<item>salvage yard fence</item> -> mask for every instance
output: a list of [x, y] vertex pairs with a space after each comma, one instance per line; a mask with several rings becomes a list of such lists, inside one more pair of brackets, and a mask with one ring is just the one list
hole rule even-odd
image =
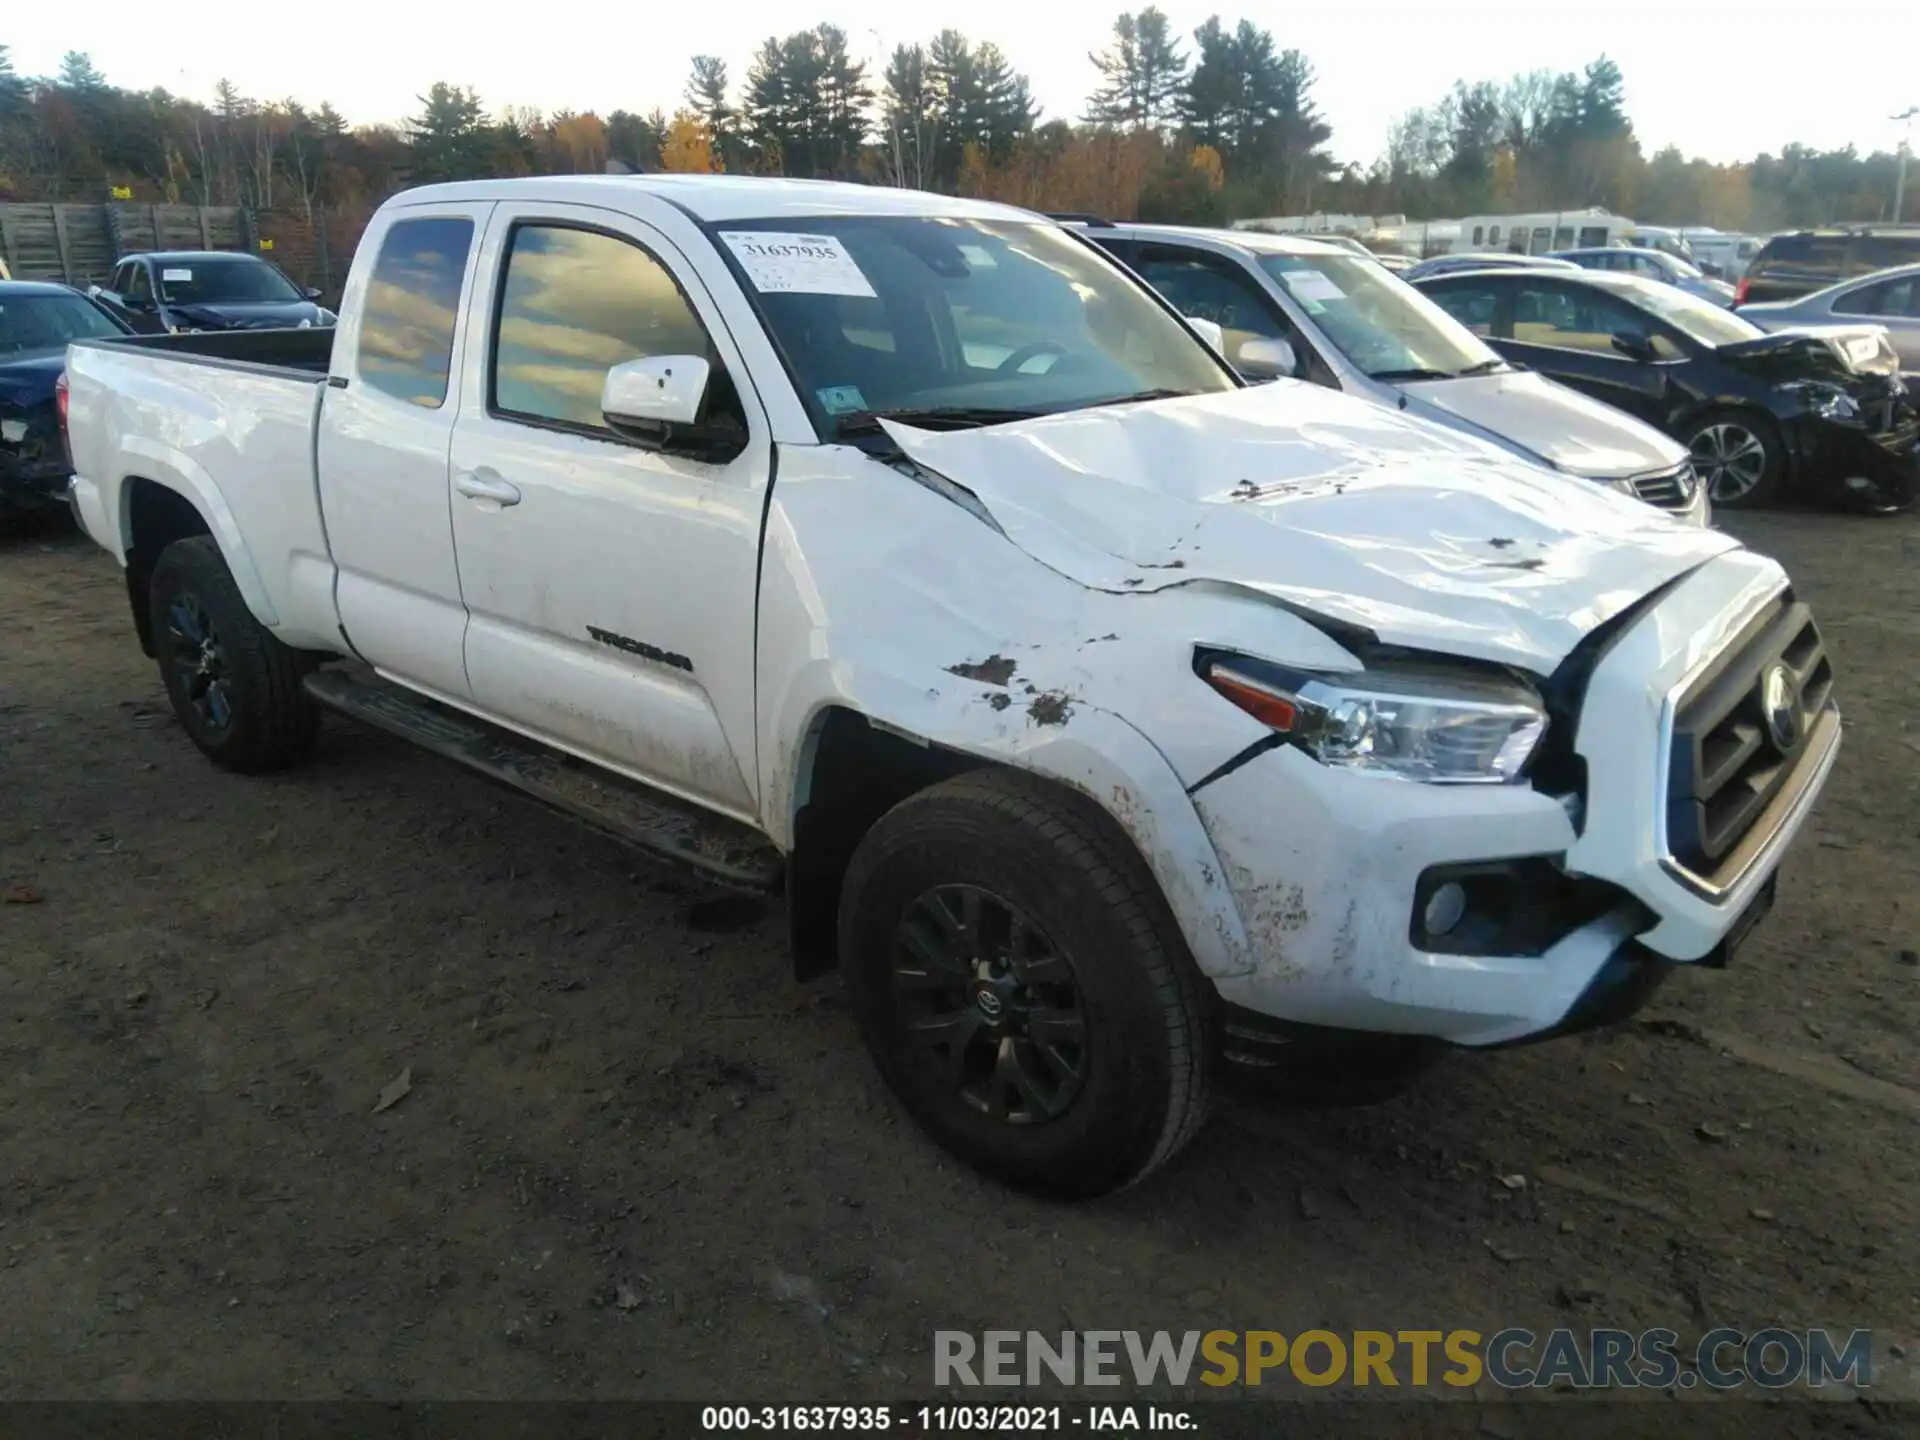
[[15, 279], [59, 281], [81, 287], [107, 283], [120, 257], [141, 251], [197, 249], [254, 252], [277, 265], [296, 283], [319, 288], [327, 299], [338, 298], [363, 224], [342, 225], [325, 210], [257, 210], [243, 207], [132, 203], [84, 204], [0, 202], [0, 253]]

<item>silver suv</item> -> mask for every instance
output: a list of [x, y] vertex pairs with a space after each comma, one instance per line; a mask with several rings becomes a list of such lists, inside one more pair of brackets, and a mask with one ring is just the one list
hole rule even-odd
[[1075, 220], [1083, 236], [1128, 266], [1184, 314], [1219, 326], [1224, 354], [1249, 379], [1295, 378], [1352, 393], [1483, 439], [1556, 472], [1613, 486], [1701, 526], [1708, 523], [1708, 502], [1682, 445], [1618, 410], [1506, 362], [1471, 330], [1380, 265], [1336, 245], [1287, 235]]

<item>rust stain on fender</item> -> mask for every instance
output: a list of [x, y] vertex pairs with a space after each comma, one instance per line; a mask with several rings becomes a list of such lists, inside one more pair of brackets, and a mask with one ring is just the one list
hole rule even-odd
[[1013, 659], [996, 653], [979, 662], [967, 661], [946, 667], [948, 673], [964, 678], [1004, 688], [1012, 678], [1017, 668], [1017, 662]]
[[1073, 714], [1073, 698], [1064, 691], [1055, 690], [1038, 692], [1027, 707], [1028, 716], [1036, 725], [1051, 726], [1064, 725]]

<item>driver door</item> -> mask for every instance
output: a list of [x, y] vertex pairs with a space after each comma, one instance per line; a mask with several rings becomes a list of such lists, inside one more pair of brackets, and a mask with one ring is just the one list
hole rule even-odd
[[[1595, 286], [1558, 283], [1525, 275], [1507, 281], [1512, 299], [1510, 340], [1500, 350], [1523, 364], [1659, 427], [1666, 422], [1670, 364], [1683, 355], [1659, 330], [1653, 318]], [[1655, 352], [1647, 359], [1624, 354], [1614, 343], [1616, 335], [1648, 338]]]
[[[467, 310], [471, 344], [450, 455], [453, 530], [461, 594], [470, 617], [463, 651], [473, 700], [482, 710], [528, 735], [752, 823], [755, 819], [754, 624], [760, 529], [770, 475], [770, 426], [745, 368], [695, 270], [665, 237], [638, 220], [601, 209], [527, 203], [497, 205], [487, 231], [477, 273], [498, 279], [475, 287]], [[607, 368], [635, 358], [700, 354], [714, 367], [708, 415], [737, 418], [749, 438], [735, 459], [715, 464], [650, 450], [609, 428], [599, 408]]]
[[1296, 353], [1296, 374], [1330, 385], [1335, 383], [1314, 349], [1255, 280], [1221, 257], [1177, 246], [1142, 243], [1133, 264], [1136, 272], [1182, 314], [1212, 320], [1222, 327], [1227, 359], [1239, 368], [1242, 349], [1251, 341], [1266, 339], [1284, 340]]

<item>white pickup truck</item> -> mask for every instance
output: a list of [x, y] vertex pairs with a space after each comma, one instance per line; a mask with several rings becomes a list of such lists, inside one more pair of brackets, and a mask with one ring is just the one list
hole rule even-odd
[[419, 189], [385, 204], [358, 249], [337, 331], [143, 337], [74, 346], [68, 404], [76, 512], [124, 566], [135, 623], [189, 736], [215, 763], [250, 772], [298, 760], [327, 707], [387, 729], [732, 885], [785, 893], [798, 974], [840, 965], [884, 1078], [937, 1141], [998, 1178], [1051, 1193], [1097, 1194], [1152, 1172], [1196, 1131], [1222, 1063], [1262, 1068], [1284, 1093], [1364, 1095], [1407, 1083], [1436, 1049], [1517, 1043], [1627, 1015], [1675, 964], [1721, 965], [1771, 899], [1777, 866], [1833, 765], [1840, 728], [1821, 636], [1777, 564], [1630, 499], [1529, 467], [1481, 442], [1294, 380], [1248, 389], [1174, 310], [1079, 237], [1026, 211], [894, 190], [726, 177], [554, 177]]

